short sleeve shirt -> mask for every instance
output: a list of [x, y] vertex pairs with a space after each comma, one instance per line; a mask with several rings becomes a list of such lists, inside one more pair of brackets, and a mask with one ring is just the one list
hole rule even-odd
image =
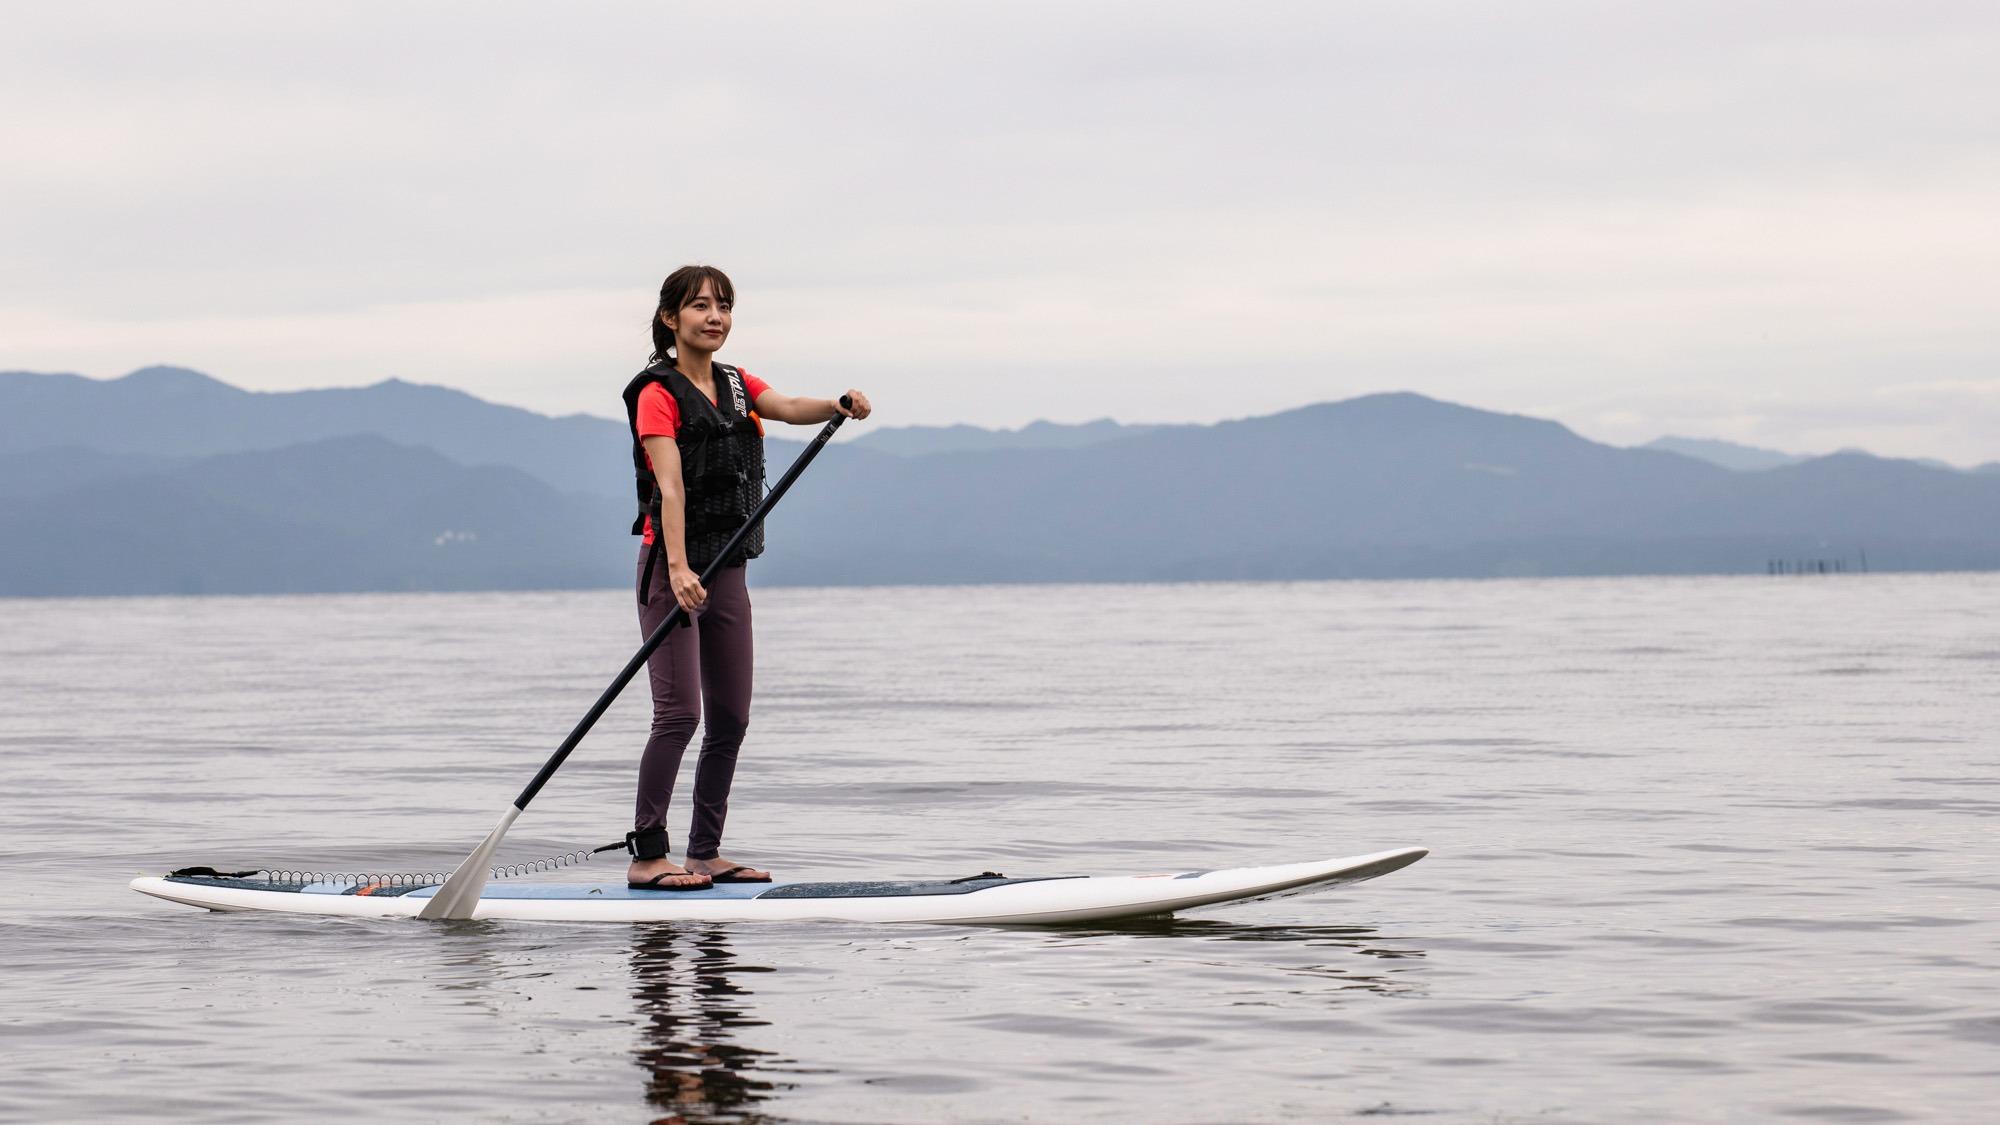
[[[637, 402], [637, 433], [641, 439], [654, 436], [673, 437], [677, 435], [680, 419], [678, 404], [662, 384], [655, 382], [643, 387]], [[753, 408], [756, 401], [769, 387], [764, 381], [746, 371], [738, 371], [742, 378], [747, 396]]]
[[[641, 390], [637, 403], [636, 419], [638, 436], [642, 439], [656, 436], [673, 437], [677, 435], [680, 422], [679, 404], [661, 383], [655, 382], [647, 385]], [[753, 407], [757, 399], [770, 388], [766, 382], [748, 372], [739, 369], [746, 394]], [[646, 516], [643, 542], [649, 545], [655, 540], [650, 516]], [[647, 465], [651, 469], [651, 457], [647, 455]]]

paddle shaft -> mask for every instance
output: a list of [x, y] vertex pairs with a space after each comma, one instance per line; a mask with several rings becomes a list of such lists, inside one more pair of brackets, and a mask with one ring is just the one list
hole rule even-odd
[[[664, 621], [654, 630], [513, 803], [516, 809], [524, 810], [535, 797], [674, 628], [688, 620], [686, 610], [677, 604]], [[700, 581], [705, 588], [723, 569], [726, 561], [758, 526], [831, 438], [844, 420], [844, 415], [836, 414], [813, 439], [802, 454], [771, 489], [743, 526], [739, 528], [700, 576]], [[851, 408], [847, 396], [843, 395], [840, 403]], [[655, 535], [663, 534], [663, 529], [654, 527]]]
[[[479, 906], [481, 893], [489, 875], [489, 864], [511, 826], [675, 626], [686, 621], [686, 612], [677, 605], [653, 632], [500, 819], [495, 828], [450, 875], [418, 912], [418, 918], [430, 920], [469, 919]], [[731, 554], [762, 521], [837, 430], [845, 416], [833, 416], [699, 578], [704, 586], [713, 580]], [[847, 396], [842, 396], [841, 406], [852, 408]]]

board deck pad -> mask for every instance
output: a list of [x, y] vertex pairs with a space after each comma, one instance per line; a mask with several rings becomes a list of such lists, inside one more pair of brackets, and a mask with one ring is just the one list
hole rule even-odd
[[[1428, 854], [1425, 848], [1407, 848], [1311, 863], [1117, 877], [1061, 876], [1006, 877], [986, 875], [955, 879], [812, 882], [724, 883], [694, 891], [635, 888], [619, 883], [494, 882], [484, 888], [473, 918], [558, 921], [859, 921], [1021, 925], [1073, 923], [1161, 915], [1202, 906], [1277, 897], [1373, 878], [1405, 867]], [[435, 883], [288, 882], [251, 878], [183, 875], [134, 879], [131, 888], [153, 897], [221, 912], [268, 912], [366, 917], [414, 917], [440, 886]]]

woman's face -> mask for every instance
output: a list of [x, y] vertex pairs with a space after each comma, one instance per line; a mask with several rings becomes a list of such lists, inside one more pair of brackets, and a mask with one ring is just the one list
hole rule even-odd
[[678, 344], [683, 347], [711, 353], [720, 349], [732, 326], [732, 312], [730, 306], [715, 295], [712, 281], [704, 280], [699, 291], [679, 311], [678, 315], [661, 314], [663, 322], [675, 332]]

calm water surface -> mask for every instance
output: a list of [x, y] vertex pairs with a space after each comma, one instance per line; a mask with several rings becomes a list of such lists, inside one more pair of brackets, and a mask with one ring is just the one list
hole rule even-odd
[[[759, 591], [759, 695], [730, 823], [730, 852], [796, 877], [1137, 872], [1284, 861], [1426, 844], [1433, 856], [1383, 880], [1329, 893], [1107, 929], [432, 924], [215, 915], [141, 898], [125, 880], [187, 863], [447, 869], [477, 841], [638, 640], [623, 593], [0, 601], [1, 1118], [16, 1119], [667, 1121], [1236, 1121], [1414, 1116], [1440, 1122], [1992, 1120], [2000, 1085], [2000, 576], [1834, 577]], [[517, 826], [504, 855], [527, 858], [619, 836], [645, 720], [643, 687], [620, 702]], [[548, 878], [616, 878], [604, 860]]]

